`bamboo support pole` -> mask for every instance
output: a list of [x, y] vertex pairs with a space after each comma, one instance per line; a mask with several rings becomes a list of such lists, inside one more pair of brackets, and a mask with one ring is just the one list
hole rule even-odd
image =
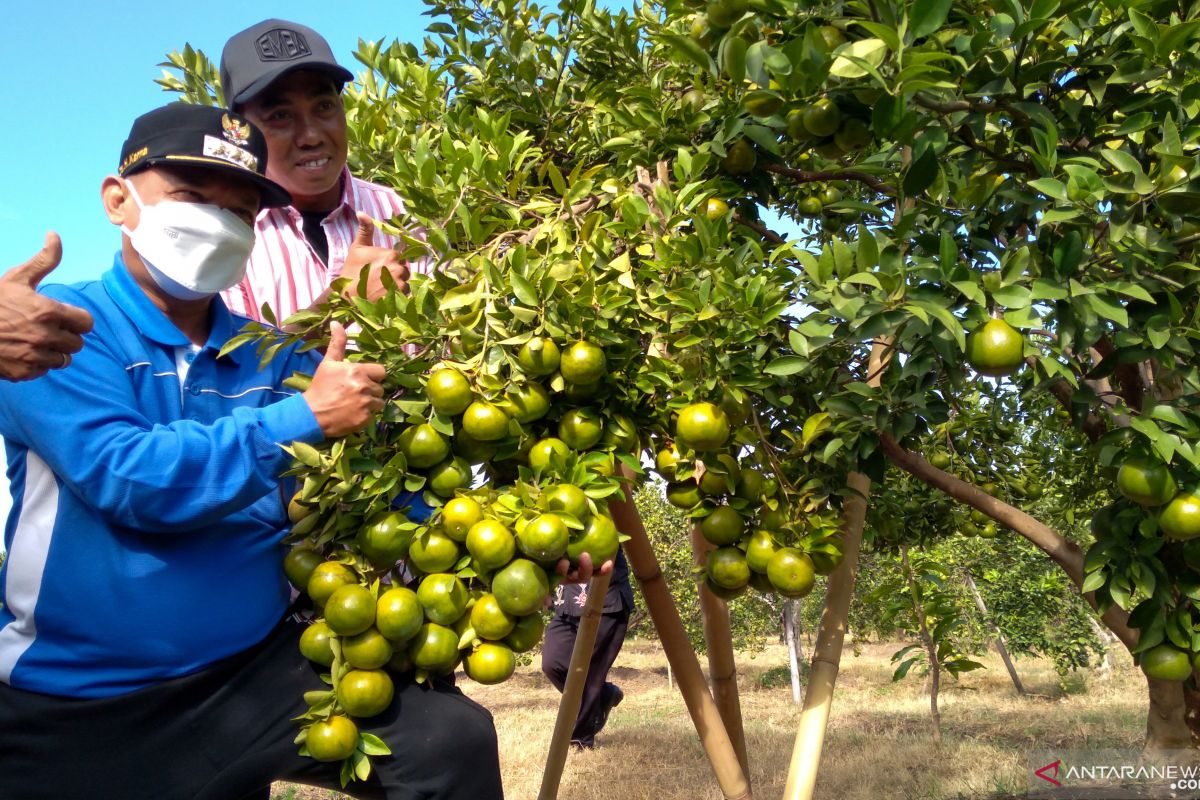
[[850, 473], [847, 483], [851, 489], [862, 494], [849, 497], [843, 505], [843, 534], [844, 560], [830, 576], [826, 600], [814, 646], [810, 672], [784, 794], [784, 800], [811, 800], [814, 789], [839, 667], [849, 607], [853, 592], [866, 509], [866, 496], [871, 486], [871, 480], [861, 473]]
[[[814, 646], [808, 685], [804, 697], [800, 720], [784, 792], [784, 800], [812, 800], [846, 632], [849, 608], [853, 595], [871, 480], [864, 474], [852, 471], [847, 478], [848, 495], [843, 504], [843, 521], [842, 528], [844, 560], [829, 577], [826, 600]], [[884, 370], [890, 362], [890, 337], [879, 337], [873, 345], [868, 362], [868, 386], [879, 388]]]
[[794, 599], [785, 600], [783, 614], [784, 620], [785, 636], [789, 658], [789, 668], [794, 705], [800, 705], [802, 700], [799, 662], [802, 657], [799, 639], [796, 633], [796, 606], [798, 601]]
[[[742, 717], [728, 606], [725, 601], [715, 596], [702, 581], [698, 590], [709, 665], [709, 675], [713, 696], [744, 773], [749, 781], [749, 762]], [[693, 551], [696, 564], [701, 567], [705, 566], [707, 553], [715, 547], [703, 537], [697, 525], [693, 525], [691, 533]]]
[[581, 705], [582, 695], [594, 649], [598, 629], [612, 573], [594, 575], [589, 584], [587, 600], [579, 624], [550, 746], [538, 800], [556, 800], [570, 744], [571, 737]]
[[998, 626], [992, 618], [984, 600], [975, 583], [969, 571], [964, 571], [965, 582], [973, 598], [976, 607], [994, 638], [994, 642], [1018, 694], [1023, 696], [1027, 694], [1008, 652], [1004, 637]]
[[748, 800], [752, 797], [749, 785], [715, 703], [708, 689], [704, 676], [673, 601], [631, 494], [632, 474], [623, 467], [624, 476], [630, 480], [623, 501], [610, 501], [610, 510], [619, 530], [631, 537], [623, 546], [632, 571], [640, 586], [653, 622], [723, 796], [727, 800]]

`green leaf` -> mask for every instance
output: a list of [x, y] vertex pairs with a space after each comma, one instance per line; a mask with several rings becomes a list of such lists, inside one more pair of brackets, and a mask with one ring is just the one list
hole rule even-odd
[[747, 42], [739, 36], [728, 33], [721, 41], [718, 53], [722, 70], [735, 85], [740, 85], [745, 77]]
[[321, 463], [321, 457], [319, 452], [310, 445], [300, 441], [294, 441], [289, 449], [292, 452], [296, 459], [306, 466], [314, 468], [318, 468]]
[[896, 29], [892, 26], [865, 20], [861, 20], [855, 19], [850, 24], [857, 25], [863, 28], [875, 36], [883, 40], [891, 50], [896, 51], [900, 50], [902, 43]]
[[1118, 324], [1123, 327], [1129, 327], [1129, 320], [1127, 311], [1117, 303], [1099, 294], [1090, 294], [1085, 298], [1088, 305], [1099, 315]]
[[873, 68], [878, 68], [883, 61], [888, 49], [886, 44], [883, 40], [876, 38], [866, 38], [840, 47], [830, 69], [830, 74], [841, 78], [862, 78], [870, 73], [864, 64]]
[[688, 36], [667, 33], [661, 35], [662, 40], [679, 53], [701, 69], [707, 71], [715, 77], [717, 72], [715, 63], [703, 47], [695, 40]]
[[386, 743], [376, 735], [368, 732], [360, 732], [360, 748], [365, 754], [369, 756], [390, 755], [392, 752]]
[[1040, 178], [1027, 182], [1030, 187], [1052, 199], [1065, 202], [1069, 200], [1065, 184], [1058, 180], [1053, 178]]
[[1030, 306], [1032, 299], [1032, 291], [1027, 287], [1015, 284], [1003, 287], [992, 293], [993, 297], [998, 304], [1010, 309], [1018, 309]]
[[1100, 148], [1099, 152], [1103, 157], [1119, 171], [1123, 173], [1135, 174], [1142, 174], [1143, 170], [1137, 159], [1129, 153], [1123, 150], [1117, 150], [1105, 148]]
[[801, 444], [806, 448], [817, 438], [830, 428], [833, 424], [829, 414], [825, 412], [820, 412], [811, 415], [805, 420], [802, 430]]
[[952, 4], [952, 0], [914, 0], [909, 15], [909, 31], [914, 39], [926, 36], [936, 31], [944, 24]]
[[520, 302], [532, 307], [537, 307], [540, 300], [534, 286], [526, 279], [513, 271], [508, 276], [513, 288], [514, 294]]
[[794, 374], [804, 369], [808, 363], [807, 359], [796, 356], [783, 356], [775, 359], [764, 368], [763, 372], [769, 375], [786, 376]]
[[913, 196], [920, 194], [936, 180], [938, 172], [937, 157], [931, 148], [926, 148], [914, 161], [905, 174], [902, 184], [903, 191], [908, 195]]
[[986, 296], [981, 286], [974, 281], [966, 280], [960, 281], [952, 281], [949, 283], [974, 304], [983, 304], [986, 300]]
[[946, 308], [931, 301], [921, 300], [914, 300], [907, 304], [908, 308], [916, 307], [922, 309], [935, 318], [949, 331], [954, 338], [960, 350], [965, 349], [965, 335], [961, 321], [957, 318]]

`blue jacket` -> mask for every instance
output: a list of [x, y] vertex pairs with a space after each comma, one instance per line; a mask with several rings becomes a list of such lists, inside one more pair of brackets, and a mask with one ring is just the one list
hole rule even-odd
[[244, 346], [218, 360], [218, 350], [247, 320], [230, 315], [218, 297], [212, 302], [210, 339], [194, 360], [181, 387], [176, 367], [176, 347], [189, 345], [185, 336], [155, 307], [130, 276], [118, 254], [116, 265], [97, 282], [48, 287], [45, 294], [91, 311], [96, 327], [71, 365], [32, 382], [0, 384], [0, 434], [6, 439], [13, 505], [4, 533], [8, 556], [0, 572], [0, 681], [31, 691], [77, 697], [109, 697], [192, 672], [256, 644], [281, 620], [290, 596], [280, 568], [287, 509], [277, 477], [291, 460], [279, 446], [297, 440], [313, 443], [324, 437], [304, 398], [281, 385], [293, 371], [313, 372], [315, 356], [284, 349], [260, 372], [254, 346]]

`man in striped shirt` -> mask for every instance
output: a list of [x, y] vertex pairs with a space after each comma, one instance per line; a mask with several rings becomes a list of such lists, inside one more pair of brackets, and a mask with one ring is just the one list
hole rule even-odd
[[343, 275], [356, 278], [365, 267], [370, 269], [365, 296], [373, 301], [387, 292], [379, 274], [386, 269], [403, 290], [411, 272], [427, 272], [427, 262], [405, 262], [394, 252], [395, 239], [377, 230], [373, 221], [404, 215], [404, 204], [393, 190], [353, 177], [347, 168], [346, 116], [340, 97], [341, 87], [354, 76], [337, 63], [326, 40], [308, 27], [272, 18], [238, 33], [226, 43], [221, 60], [221, 80], [229, 108], [244, 114], [267, 135], [269, 177], [292, 193], [293, 205], [262, 211], [256, 222], [257, 241], [243, 282], [223, 295], [231, 311], [262, 321], [262, 306], [269, 307], [278, 321], [323, 300], [333, 279]]

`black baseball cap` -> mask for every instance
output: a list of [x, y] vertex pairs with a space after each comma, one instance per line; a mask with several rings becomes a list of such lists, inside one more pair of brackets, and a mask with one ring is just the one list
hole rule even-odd
[[328, 42], [313, 29], [295, 23], [277, 19], [268, 19], [238, 33], [228, 40], [222, 52], [220, 68], [220, 76], [226, 102], [232, 108], [253, 98], [281, 76], [298, 69], [314, 70], [328, 74], [340, 86], [353, 79], [353, 74], [337, 63]]
[[291, 205], [291, 196], [282, 186], [265, 177], [267, 161], [267, 145], [262, 132], [241, 115], [224, 109], [179, 102], [155, 109], [136, 118], [122, 148], [118, 172], [123, 178], [153, 165], [171, 165], [201, 167], [241, 177], [253, 183], [261, 190], [263, 208]]

